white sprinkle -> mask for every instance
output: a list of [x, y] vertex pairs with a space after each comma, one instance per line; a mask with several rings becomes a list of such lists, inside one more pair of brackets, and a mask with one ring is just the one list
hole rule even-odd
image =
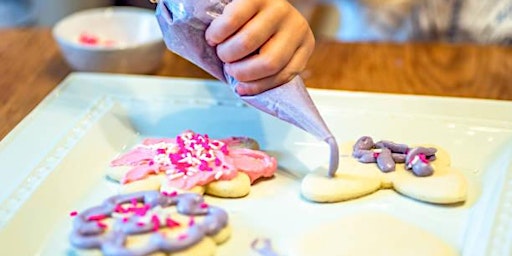
[[184, 176], [184, 173], [180, 172], [179, 173], [171, 174], [173, 175], [168, 175], [168, 178], [171, 180]]
[[124, 213], [112, 212], [111, 215], [113, 218], [118, 218], [116, 219], [127, 217], [126, 214], [127, 213]]
[[222, 171], [218, 171], [215, 175], [214, 177], [216, 180], [220, 179], [221, 175], [222, 177], [223, 172]]
[[187, 167], [187, 172], [195, 173], [200, 172], [198, 171], [200, 170], [195, 167], [189, 167], [188, 169]]
[[374, 149], [373, 152], [376, 153], [381, 153], [382, 151], [382, 149], [380, 148], [376, 148], [378, 149]]

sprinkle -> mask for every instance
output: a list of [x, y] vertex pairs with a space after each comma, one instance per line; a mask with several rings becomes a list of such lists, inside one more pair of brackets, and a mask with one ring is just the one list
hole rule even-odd
[[203, 202], [203, 203], [200, 204], [200, 208], [204, 209], [207, 208], [208, 208], [208, 204]]
[[142, 227], [145, 225], [143, 222], [137, 222], [137, 226]]
[[162, 191], [161, 194], [164, 196], [168, 196], [169, 195], [166, 191]]
[[418, 156], [420, 160], [424, 163], [428, 164], [429, 162], [429, 161], [426, 156], [425, 154], [419, 154]]
[[151, 221], [153, 224], [153, 231], [158, 231], [160, 225], [160, 221], [157, 215], [155, 214], [151, 216]]
[[182, 234], [178, 236], [178, 240], [183, 240], [187, 238], [188, 237], [187, 234]]
[[79, 213], [77, 211], [73, 211], [68, 214], [72, 217], [73, 217], [77, 215]]
[[375, 158], [379, 158], [377, 157], [381, 154], [377, 152], [373, 152], [373, 157]]
[[122, 220], [123, 224], [124, 223], [128, 222], [128, 217], [124, 217]]
[[98, 226], [99, 227], [103, 229], [106, 229], [107, 227], [107, 225], [106, 224], [99, 221], [96, 222]]
[[195, 225], [195, 221], [193, 216], [191, 216], [189, 220], [188, 225], [189, 227]]
[[220, 159], [219, 158], [215, 158], [214, 163], [216, 167], [217, 165], [217, 167], [221, 165], [222, 163]]
[[174, 191], [170, 193], [169, 196], [172, 197], [179, 195], [178, 194], [178, 192], [176, 191]]
[[108, 215], [101, 214], [97, 214], [99, 215], [92, 215], [87, 218], [88, 221], [97, 221], [102, 220], [108, 217], [106, 216]]
[[115, 207], [114, 212], [119, 213], [125, 213], [129, 211], [121, 206], [123, 205], [117, 204]]
[[229, 152], [226, 144], [222, 145], [220, 149], [223, 154], [228, 155], [229, 155]]
[[181, 226], [181, 224], [180, 223], [175, 221], [169, 217], [166, 218], [166, 223], [167, 227], [171, 228]]
[[220, 178], [223, 174], [223, 172], [222, 171], [218, 171], [214, 176], [214, 177], [216, 180], [220, 179]]
[[137, 206], [137, 202], [138, 203], [136, 198], [133, 198], [132, 197], [131, 202], [133, 206]]
[[79, 37], [79, 42], [86, 45], [97, 45], [99, 42], [99, 40], [97, 36], [91, 34], [85, 33], [81, 33]]
[[168, 175], [168, 179], [171, 180], [176, 179], [180, 177], [186, 175], [182, 172], [178, 172], [180, 173], [171, 174], [173, 175]]

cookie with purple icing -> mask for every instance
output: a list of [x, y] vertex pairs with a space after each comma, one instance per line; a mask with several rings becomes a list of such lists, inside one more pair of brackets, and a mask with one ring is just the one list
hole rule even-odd
[[202, 196], [195, 193], [186, 193], [182, 194], [172, 193], [168, 194], [155, 191], [143, 191], [134, 193], [113, 196], [105, 200], [101, 205], [90, 208], [78, 214], [74, 213], [73, 226], [69, 239], [73, 246], [80, 249], [99, 250], [105, 255], [151, 255], [158, 253], [177, 255], [213, 255], [218, 244], [225, 242], [229, 237], [231, 233], [228, 223], [228, 217], [227, 212], [220, 208], [206, 204]]
[[423, 145], [415, 146], [397, 143], [390, 141], [380, 141], [374, 142], [370, 136], [363, 136], [354, 143], [344, 143], [341, 148], [342, 156], [340, 160], [340, 168], [334, 177], [330, 178], [324, 175], [322, 170], [312, 172], [303, 179], [301, 186], [301, 193], [306, 199], [316, 202], [335, 202], [353, 199], [371, 194], [381, 189], [393, 189], [401, 194], [424, 202], [440, 204], [448, 204], [464, 202], [467, 197], [467, 180], [459, 170], [452, 168], [449, 154], [440, 147], [433, 145]]

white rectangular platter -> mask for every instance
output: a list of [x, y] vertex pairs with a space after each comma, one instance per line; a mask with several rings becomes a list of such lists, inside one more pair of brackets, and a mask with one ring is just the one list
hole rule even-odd
[[260, 237], [270, 238], [279, 254], [286, 255], [295, 235], [307, 232], [311, 228], [353, 213], [377, 210], [391, 215], [430, 232], [458, 249], [462, 255], [512, 255], [512, 102], [349, 92], [310, 89], [311, 96], [339, 142], [352, 141], [364, 135], [410, 144], [429, 143], [441, 146], [451, 154], [453, 166], [463, 171], [470, 184], [468, 201], [461, 205], [448, 207], [426, 204], [401, 196], [392, 190], [382, 190], [360, 199], [332, 204], [314, 204], [302, 199], [299, 191], [301, 179], [310, 171], [327, 164], [328, 147], [303, 131], [245, 105], [224, 85], [215, 81], [85, 73], [74, 73], [67, 78], [0, 143], [0, 255], [81, 255], [69, 245], [67, 237], [71, 227], [69, 213], [99, 204], [105, 197], [117, 193], [117, 185], [105, 179], [105, 171], [113, 158], [145, 137], [173, 137], [183, 130], [189, 129], [215, 137], [249, 136], [258, 140], [262, 148], [278, 159], [279, 169], [274, 179], [256, 184], [248, 197], [234, 200], [209, 198], [210, 202], [225, 208], [229, 212], [233, 233], [232, 238], [218, 249], [218, 255], [254, 255], [250, 248], [251, 240]]

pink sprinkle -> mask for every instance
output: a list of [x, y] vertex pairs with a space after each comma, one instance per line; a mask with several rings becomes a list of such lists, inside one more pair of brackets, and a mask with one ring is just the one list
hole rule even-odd
[[126, 213], [128, 210], [124, 208], [119, 204], [118, 203], [115, 207], [114, 211], [117, 213]]
[[157, 150], [157, 154], [165, 154], [166, 153], [165, 149], [160, 148], [158, 149]]
[[147, 211], [152, 207], [148, 204], [143, 205], [145, 206], [138, 207], [134, 207], [132, 208], [134, 213], [139, 216], [143, 216], [146, 215]]
[[419, 159], [424, 163], [428, 164], [429, 162], [429, 160], [427, 159], [425, 154], [418, 154]]
[[103, 229], [106, 229], [107, 227], [107, 225], [106, 224], [101, 222], [102, 221], [98, 221], [96, 222], [98, 226], [99, 227]]
[[216, 167], [217, 165], [217, 167], [221, 165], [222, 163], [220, 159], [219, 158], [215, 158], [214, 163]]
[[152, 160], [148, 162], [149, 167], [150, 166], [154, 165], [154, 161]]
[[129, 222], [128, 221], [128, 217], [125, 217], [122, 219], [123, 223]]
[[138, 205], [136, 204], [138, 203], [136, 198], [132, 198], [131, 201], [132, 205], [134, 206]]
[[229, 155], [229, 150], [228, 152], [227, 144], [224, 144], [220, 149], [223, 154], [228, 155]]
[[193, 216], [191, 216], [189, 220], [188, 225], [189, 227], [195, 225], [195, 221]]
[[145, 225], [143, 222], [137, 222], [137, 226], [141, 227]]
[[187, 238], [188, 237], [187, 234], [182, 234], [178, 236], [178, 240], [183, 240]]
[[153, 231], [156, 231], [154, 232], [158, 231], [160, 225], [160, 221], [157, 215], [153, 215], [151, 218], [151, 220], [153, 224]]
[[200, 208], [204, 209], [207, 208], [208, 208], [208, 204], [203, 202], [203, 203], [200, 204]]
[[76, 216], [78, 213], [77, 211], [72, 211], [72, 213], [71, 211], [69, 215], [72, 217]]
[[97, 214], [99, 215], [92, 215], [87, 218], [88, 221], [97, 221], [102, 220], [106, 218], [107, 218], [107, 216], [102, 214]]
[[374, 158], [377, 158], [378, 157], [380, 153], [376, 152], [374, 152], [373, 155]]
[[164, 196], [169, 196], [169, 195], [166, 191], [162, 191], [161, 194]]
[[167, 218], [166, 219], [166, 223], [167, 227], [171, 228], [181, 226], [180, 223], [173, 220], [169, 217]]
[[98, 37], [95, 36], [87, 33], [82, 33], [79, 37], [79, 42], [83, 44], [90, 45], [94, 45], [98, 44], [99, 40]]
[[178, 195], [178, 192], [176, 191], [174, 191], [170, 193], [169, 194], [170, 197], [174, 197]]

